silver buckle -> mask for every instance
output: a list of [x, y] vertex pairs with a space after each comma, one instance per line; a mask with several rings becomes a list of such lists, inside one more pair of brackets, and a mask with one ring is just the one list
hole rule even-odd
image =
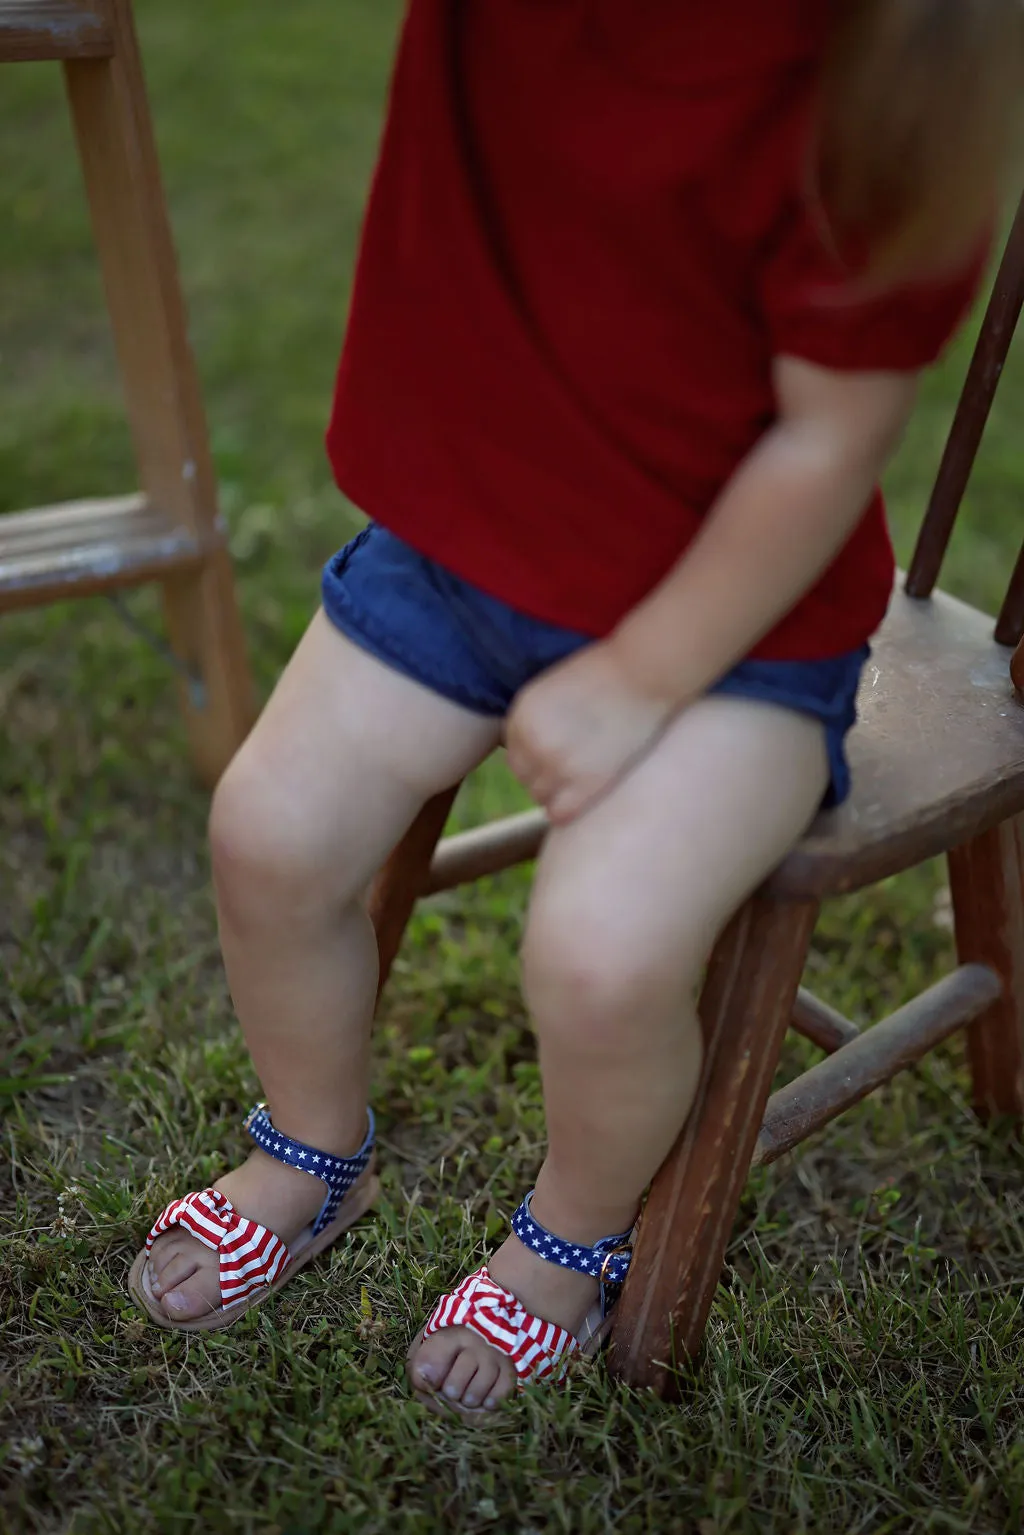
[[248, 1130], [257, 1116], [268, 1107], [266, 1101], [261, 1101], [255, 1105], [250, 1110], [245, 1117], [242, 1123], [244, 1129]]
[[603, 1260], [600, 1272], [598, 1277], [600, 1285], [605, 1285], [609, 1283], [606, 1277], [608, 1265], [612, 1258], [624, 1254], [632, 1256], [633, 1250], [632, 1244], [627, 1242], [605, 1254]]

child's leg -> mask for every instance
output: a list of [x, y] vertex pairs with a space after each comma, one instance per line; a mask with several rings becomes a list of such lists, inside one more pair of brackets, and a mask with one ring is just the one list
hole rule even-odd
[[[216, 793], [211, 819], [211, 839], [222, 948], [234, 1003], [277, 1129], [336, 1156], [354, 1153], [366, 1133], [369, 1032], [377, 979], [377, 949], [361, 897], [370, 880], [426, 799], [461, 778], [496, 745], [499, 723], [466, 711], [396, 673], [351, 644], [320, 614], [310, 627], [262, 716]], [[217, 1182], [242, 1214], [272, 1229], [288, 1244], [316, 1214], [324, 1198], [324, 1184], [254, 1150], [245, 1164]], [[217, 1256], [177, 1227], [154, 1243], [150, 1273], [154, 1291], [175, 1320], [198, 1315], [219, 1304]]]
[[[552, 833], [541, 858], [523, 956], [525, 989], [538, 1032], [550, 1145], [531, 1207], [538, 1222], [559, 1236], [588, 1244], [631, 1226], [642, 1192], [670, 1149], [691, 1105], [701, 1064], [701, 1039], [693, 1000], [703, 967], [719, 928], [796, 841], [820, 804], [828, 774], [823, 730], [816, 722], [786, 710], [737, 698], [710, 696], [684, 712], [651, 753], [609, 795], [576, 821]], [[477, 1336], [461, 1328], [439, 1332], [420, 1345], [413, 1368], [417, 1381], [469, 1406], [504, 1397], [515, 1384], [511, 1365]], [[597, 1294], [595, 1281], [540, 1260], [511, 1235], [489, 1265], [491, 1274], [535, 1315], [577, 1331]]]

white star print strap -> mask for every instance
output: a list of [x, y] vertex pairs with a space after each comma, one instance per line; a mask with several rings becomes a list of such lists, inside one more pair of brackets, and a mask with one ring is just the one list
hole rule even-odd
[[374, 1144], [375, 1124], [372, 1110], [368, 1109], [368, 1131], [362, 1146], [354, 1155], [346, 1157], [331, 1156], [275, 1130], [265, 1106], [262, 1102], [250, 1111], [243, 1123], [249, 1134], [260, 1149], [281, 1162], [308, 1172], [322, 1180], [327, 1187], [327, 1196], [313, 1226], [312, 1235], [317, 1236], [333, 1220], [344, 1197], [365, 1171], [371, 1159]]
[[531, 1213], [532, 1190], [526, 1196], [512, 1218], [512, 1230], [524, 1245], [548, 1261], [599, 1280], [602, 1286], [618, 1286], [624, 1281], [632, 1255], [630, 1243], [631, 1231], [602, 1239], [592, 1246], [572, 1243], [550, 1233], [534, 1219]]

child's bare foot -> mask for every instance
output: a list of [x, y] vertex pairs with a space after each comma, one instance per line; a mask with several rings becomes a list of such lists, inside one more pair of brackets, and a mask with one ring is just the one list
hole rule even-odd
[[[421, 1339], [410, 1360], [410, 1377], [415, 1388], [427, 1393], [438, 1393], [448, 1402], [470, 1409], [494, 1409], [516, 1389], [517, 1377], [511, 1360], [467, 1327], [450, 1327]], [[516, 1297], [528, 1313], [557, 1324], [577, 1337], [598, 1296], [599, 1286], [594, 1278], [559, 1266], [537, 1256], [512, 1233], [486, 1266], [493, 1280]]]
[[[241, 1215], [265, 1226], [288, 1246], [314, 1221], [328, 1192], [323, 1181], [254, 1149], [247, 1161], [212, 1185], [226, 1196]], [[156, 1239], [149, 1255], [148, 1275], [151, 1291], [171, 1321], [191, 1320], [220, 1308], [219, 1253], [205, 1246], [178, 1225]]]

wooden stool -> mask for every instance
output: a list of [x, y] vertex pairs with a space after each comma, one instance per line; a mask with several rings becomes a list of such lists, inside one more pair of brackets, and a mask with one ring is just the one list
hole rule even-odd
[[[778, 1157], [967, 1024], [975, 1104], [980, 1115], [1024, 1116], [1024, 714], [1010, 685], [1011, 646], [1019, 645], [1014, 667], [1024, 683], [1024, 551], [993, 634], [991, 619], [933, 589], [1024, 299], [1024, 208], [1022, 204], [998, 275], [904, 591], [896, 594], [862, 687], [859, 723], [849, 742], [855, 791], [843, 808], [822, 815], [773, 877], [737, 914], [714, 949], [700, 1004], [705, 1043], [704, 1071], [689, 1120], [649, 1191], [631, 1270], [614, 1317], [609, 1366], [625, 1380], [671, 1394], [675, 1378], [670, 1364], [698, 1350], [748, 1170]], [[953, 973], [865, 1033], [799, 986], [822, 898], [868, 885], [942, 853], [948, 853], [960, 965]], [[416, 899], [535, 857], [545, 834], [543, 814], [529, 812], [438, 842], [454, 799], [455, 789], [428, 804], [379, 877], [370, 901], [380, 943], [383, 984]], [[793, 1027], [827, 1052], [823, 1062], [769, 1097], [786, 1028]]]
[[104, 281], [139, 472], [141, 494], [115, 499], [78, 502], [0, 517], [0, 612], [159, 581], [192, 753], [203, 781], [214, 784], [253, 722], [253, 701], [224, 530], [218, 517], [215, 481], [196, 371], [187, 339], [186, 322], [129, 0], [0, 0], [0, 61], [61, 60]]

